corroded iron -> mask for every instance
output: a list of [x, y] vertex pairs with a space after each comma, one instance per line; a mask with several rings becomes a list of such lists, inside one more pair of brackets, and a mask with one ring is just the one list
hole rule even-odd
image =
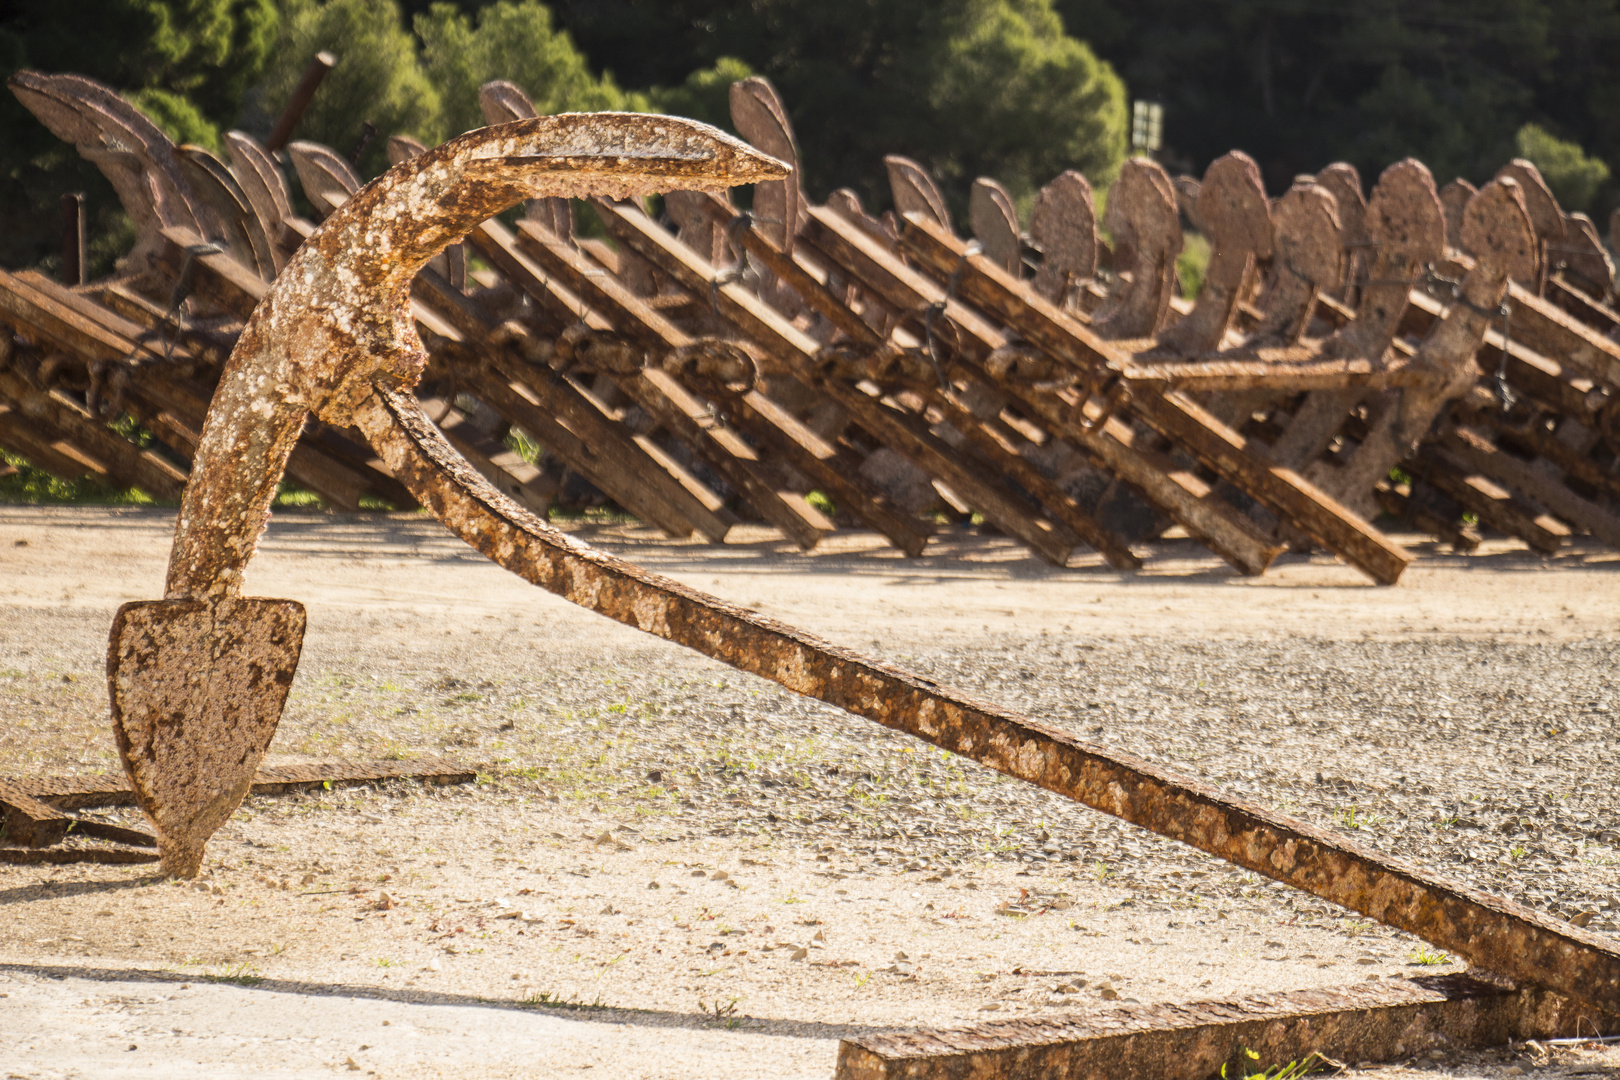
[[1152, 336], [1164, 326], [1170, 307], [1176, 262], [1183, 245], [1175, 190], [1165, 170], [1150, 159], [1132, 158], [1125, 163], [1111, 191], [1103, 223], [1114, 238], [1114, 269], [1122, 278], [1094, 318], [1093, 330], [1104, 339], [1134, 339]]
[[334, 150], [319, 143], [304, 141], [295, 141], [286, 148], [304, 193], [320, 217], [325, 218], [364, 184], [351, 164]]
[[591, 610], [939, 746], [1422, 937], [1486, 969], [1614, 1011], [1620, 1006], [1620, 952], [1608, 938], [1449, 881], [1330, 832], [1214, 790], [1135, 757], [1079, 741], [1060, 729], [1011, 713], [872, 660], [599, 552], [542, 522], [496, 492], [453, 451], [409, 394], [379, 387], [356, 408], [355, 420], [394, 471], [450, 529], [488, 557], [520, 576]]
[[1074, 170], [1066, 170], [1038, 192], [1031, 215], [1030, 232], [1032, 239], [1041, 252], [1041, 263], [1032, 280], [1033, 287], [1038, 294], [1061, 307], [1067, 306], [1073, 289], [1091, 280], [1096, 271], [1097, 249], [1095, 206], [1091, 186], [1082, 174]]
[[1116, 1080], [1203, 1080], [1231, 1068], [1272, 1070], [1289, 1063], [1336, 1059], [1352, 1062], [1381, 1062], [1413, 1057], [1438, 1048], [1452, 1051], [1500, 1046], [1511, 1041], [1600, 1034], [1620, 1030], [1620, 1017], [1597, 1014], [1567, 997], [1532, 988], [1514, 988], [1467, 975], [1449, 975], [1200, 1002], [1103, 1007], [1073, 1013], [999, 1021], [971, 1027], [886, 1032], [843, 1039], [834, 1080], [988, 1080], [1005, 1077], [1073, 1078], [1103, 1076]]
[[1509, 279], [1538, 273], [1539, 249], [1518, 183], [1503, 177], [1489, 183], [1468, 202], [1459, 227], [1459, 241], [1474, 257], [1474, 264], [1459, 284], [1451, 308], [1424, 339], [1410, 368], [1418, 378], [1404, 389], [1379, 396], [1369, 402], [1367, 433], [1341, 466], [1315, 465], [1308, 474], [1356, 511], [1371, 516], [1376, 509], [1375, 483], [1418, 446], [1448, 402], [1461, 396], [1475, 383], [1478, 373], [1472, 361], [1508, 289]]
[[[1620, 1001], [1620, 955], [1606, 939], [1459, 886], [1320, 830], [909, 675], [643, 571], [572, 540], [503, 496], [458, 455], [409, 394], [426, 361], [409, 296], [411, 278], [436, 252], [494, 213], [525, 198], [594, 193], [609, 196], [782, 178], [785, 170], [711, 131], [668, 118], [549, 117], [470, 134], [414, 159], [346, 198], [290, 261], [243, 331], [205, 425], [177, 530], [167, 601], [127, 613], [113, 646], [115, 691], [122, 658], [164, 636], [222, 680], [256, 670], [270, 679], [286, 669], [297, 620], [290, 602], [242, 600], [240, 582], [294, 439], [309, 415], [336, 426], [358, 425], [401, 483], [475, 548], [527, 579], [588, 608], [952, 751], [1420, 935], [1481, 965], [1613, 1010]], [[1174, 392], [1137, 403], [1138, 415], [1203, 461], [1241, 473], [1256, 466], [1244, 441]], [[774, 336], [776, 348], [811, 357], [818, 344], [706, 267], [661, 265], [751, 337]], [[176, 866], [201, 853], [194, 826], [219, 814], [266, 728], [256, 707], [227, 742], [238, 758], [221, 764], [215, 794], [162, 814]], [[165, 759], [161, 739], [207, 739], [210, 720], [202, 711], [209, 699], [178, 677], [144, 692], [164, 705], [157, 716], [129, 720], [129, 735], [155, 730], [152, 761]], [[1067, 316], [1041, 301], [1028, 305], [1052, 333], [1043, 349], [1089, 357], [1081, 366], [1108, 373], [1107, 351], [1094, 333], [1067, 327]], [[1374, 198], [1384, 249], [1404, 257], [1428, 240], [1429, 216], [1389, 212]], [[1009, 341], [995, 326], [935, 287], [929, 297], [988, 354]], [[1021, 284], [989, 265], [973, 273], [973, 258], [937, 226], [934, 238], [960, 274], [961, 294], [980, 278], [1015, 296]], [[1399, 304], [1362, 305], [1362, 336], [1372, 341], [1398, 330], [1408, 301], [1403, 289]], [[1115, 419], [1078, 394], [1056, 397], [1080, 428], [1109, 430]], [[1165, 256], [1180, 242], [1178, 226], [1149, 255], [1152, 298], [1166, 287]], [[1264, 470], [1270, 490], [1306, 491], [1287, 470]], [[1141, 261], [1141, 215], [1119, 253]], [[1051, 400], [1032, 395], [1029, 408], [1045, 421]], [[658, 228], [627, 213], [619, 220], [625, 229]], [[1175, 221], [1175, 194], [1166, 180], [1162, 203]], [[155, 610], [195, 617], [164, 622]], [[1386, 282], [1368, 281], [1368, 303]], [[1138, 181], [1158, 188], [1143, 166]]]
[[1316, 173], [1315, 182], [1326, 188], [1334, 196], [1345, 253], [1340, 284], [1336, 295], [1344, 302], [1352, 304], [1358, 302], [1360, 284], [1365, 278], [1372, 243], [1366, 225], [1366, 199], [1358, 169], [1347, 163], [1337, 161]]
[[[20, 96], [118, 181], [133, 219], [155, 221], [158, 260], [72, 295], [25, 274], [0, 289], [0, 308], [22, 342], [18, 371], [0, 394], [0, 444], [57, 474], [135, 482], [157, 496], [180, 487], [184, 471], [105, 427], [124, 407], [183, 460], [194, 453], [213, 379], [270, 271], [280, 267], [315, 226], [295, 216], [277, 164], [246, 135], [228, 135], [229, 166], [197, 147], [175, 147], [107, 89], [79, 79], [25, 73], [14, 83]], [[637, 431], [644, 409], [622, 414], [593, 388], [600, 373], [652, 359], [580, 313], [580, 287], [562, 287], [554, 269], [532, 305], [517, 300], [536, 280], [504, 253], [473, 282], [455, 244], [418, 276], [412, 312], [474, 413], [452, 409], [443, 377], [427, 388], [454, 444], [498, 487], [538, 512], [552, 506], [571, 470], [585, 499], [606, 496], [677, 536], [697, 530], [716, 541], [749, 509], [726, 481], [708, 485], [648, 442], [672, 433]], [[1448, 250], [1406, 299], [1393, 345], [1377, 358], [1343, 340], [1372, 330], [1336, 297], [1330, 217], [1318, 195], [1327, 188], [1341, 220], [1342, 263], [1365, 285], [1377, 250], [1354, 169], [1334, 164], [1272, 203], [1274, 252], [1262, 291], [1242, 287], [1219, 349], [1147, 355], [1144, 335], [1123, 342], [1120, 389], [1182, 392], [1223, 423], [1258, 435], [1231, 462], [1260, 464], [1276, 429], [1289, 428], [1277, 451], [1308, 476], [1339, 476], [1381, 403], [1431, 381], [1414, 345], [1445, 312], [1446, 279], [1459, 282], [1472, 266], [1458, 236], [1468, 187], [1454, 183], [1441, 192]], [[666, 213], [720, 279], [750, 293], [821, 346], [825, 372], [848, 384], [868, 377], [940, 417], [964, 406], [1000, 447], [979, 447], [976, 430], [940, 454], [993, 459], [1010, 478], [1030, 462], [1069, 493], [1053, 500], [1018, 480], [1041, 512], [1063, 513], [1070, 494], [1089, 505], [1099, 484], [1159, 487], [1153, 501], [1187, 505], [1140, 522], [1099, 515], [1123, 536], [1149, 536], [1161, 520], [1219, 507], [1106, 441], [1083, 463], [1081, 435], [1060, 435], [1048, 412], [1069, 410], [1077, 376], [1025, 340], [1008, 316], [989, 311], [983, 363], [951, 304], [943, 312], [811, 254], [803, 269], [883, 345], [862, 345], [756, 253], [732, 244], [745, 225], [773, 251], [800, 239], [765, 203], [772, 190], [803, 198], [785, 179], [760, 185], [750, 215], [711, 216], [702, 193], [666, 192]], [[1608, 536], [1609, 518], [1582, 490], [1611, 488], [1603, 470], [1620, 414], [1620, 353], [1613, 313], [1601, 303], [1609, 270], [1591, 229], [1541, 192], [1543, 232], [1559, 217], [1564, 237], [1545, 246], [1547, 271], [1509, 290], [1510, 319], [1488, 327], [1468, 397], [1511, 395], [1512, 443], [1543, 446], [1535, 473], [1589, 478], [1528, 494], [1511, 447], [1483, 458], [1462, 434], [1434, 428], [1412, 455], [1446, 454], [1523, 498], [1524, 511], [1503, 517], [1499, 498], [1490, 514], [1540, 545], [1550, 541], [1530, 503], [1555, 501], [1569, 526]], [[1081, 322], [1095, 312], [1106, 329], [1139, 290], [1135, 233], [1154, 234], [1154, 223], [1128, 208], [1129, 176], [1113, 200], [1125, 222], [1100, 246], [1084, 178], [1071, 172], [1051, 182], [1036, 202], [1024, 253], [1038, 255], [1035, 291]], [[942, 509], [941, 496], [912, 461], [913, 432], [868, 440], [847, 407], [765, 357], [758, 391], [815, 435], [839, 474], [895, 473], [879, 486], [903, 516]], [[690, 337], [732, 332], [748, 348], [758, 329], [725, 328], [726, 288], [686, 283], [629, 248], [578, 236], [571, 246], [591, 282], [609, 276]], [[334, 507], [354, 511], [366, 493], [406, 506], [411, 497], [353, 439], [321, 423], [305, 429], [288, 474]], [[784, 105], [766, 82], [745, 80], [734, 89], [734, 124], [758, 146], [793, 148]], [[1212, 286], [1200, 306], [1176, 297], [1161, 259], [1146, 294], [1168, 300], [1158, 324], [1172, 342], [1226, 309]], [[360, 184], [341, 156], [308, 143], [299, 150], [321, 213], [352, 196]], [[897, 216], [874, 219], [844, 190], [827, 204], [883, 246], [899, 241]], [[1169, 189], [1183, 219], [1215, 235], [1220, 220], [1200, 215], [1197, 201], [1221, 186], [1180, 177]], [[533, 109], [517, 86], [495, 82], [479, 95], [498, 121]], [[978, 217], [995, 208], [1001, 268], [1014, 243], [1012, 221], [988, 182], [978, 185]], [[498, 442], [507, 425], [519, 426], [546, 449], [545, 465], [524, 463]], [[685, 366], [676, 375], [727, 424], [745, 423], [717, 385], [710, 393]], [[1014, 411], [1055, 438], [1026, 445], [990, 411], [1019, 399]], [[1223, 554], [1247, 573], [1264, 567], [1264, 551], [1231, 534]], [[1461, 507], [1437, 502], [1422, 530], [1459, 538]], [[1098, 398], [1103, 429], [1133, 410], [1112, 390]], [[1550, 444], [1532, 430], [1529, 409], [1546, 410], [1562, 428]], [[939, 215], [938, 187], [918, 169], [907, 181]], [[1206, 434], [1172, 416], [1174, 451]], [[388, 141], [393, 163], [427, 148], [398, 135]], [[1470, 430], [1496, 440], [1499, 426], [1469, 405]], [[960, 401], [936, 400], [942, 373], [967, 389]], [[792, 466], [769, 480], [793, 488], [812, 474]], [[712, 444], [694, 453], [708, 471], [727, 463]], [[912, 550], [927, 528], [885, 529]], [[190, 191], [155, 219], [158, 192]], [[746, 435], [761, 453], [774, 422]], [[955, 254], [934, 274], [945, 283], [960, 265]], [[566, 235], [568, 221], [541, 219], [547, 234]], [[1382, 478], [1370, 495], [1382, 508], [1392, 499]], [[563, 381], [524, 378], [540, 370], [571, 372]], [[1319, 335], [1340, 327], [1332, 352], [1324, 356]], [[1366, 512], [1369, 492], [1342, 494]], [[1289, 395], [1312, 391], [1301, 416]], [[181, 391], [168, 371], [197, 381]], [[1311, 453], [1325, 436], [1338, 450]]]
[[[487, 124], [493, 125], [534, 118], [537, 114], [528, 94], [515, 84], [505, 80], [496, 80], [484, 84], [479, 90], [479, 104]], [[565, 241], [571, 240], [573, 233], [573, 220], [571, 206], [566, 198], [553, 197], [545, 199], [530, 200], [526, 203], [525, 216], [530, 220], [537, 222]]]
[[[1388, 167], [1381, 175], [1366, 209], [1365, 224], [1373, 247], [1366, 278], [1360, 283], [1356, 317], [1322, 343], [1321, 357], [1382, 365], [1398, 332], [1414, 286], [1421, 283], [1428, 266], [1444, 253], [1444, 214], [1429, 169], [1411, 158]], [[1271, 456], [1281, 464], [1301, 470], [1316, 460], [1331, 441], [1362, 394], [1356, 390], [1328, 390], [1312, 391], [1272, 447]]]
[[136, 227], [136, 243], [122, 265], [134, 273], [154, 273], [156, 254], [161, 248], [160, 228], [167, 226], [183, 226], [210, 240], [217, 238], [218, 226], [184, 176], [174, 144], [141, 112], [107, 86], [81, 76], [21, 70], [12, 75], [7, 84], [15, 96], [58, 137], [74, 145], [81, 157], [94, 163], [110, 181], [123, 208]]
[[[633, 115], [576, 114], [511, 123], [474, 132], [402, 164], [345, 201], [289, 262], [239, 337], [212, 402], [182, 501], [164, 601], [125, 604], [114, 623], [107, 664], [115, 730], [134, 791], [158, 835], [166, 874], [195, 876], [208, 838], [240, 803], [273, 733], [296, 666], [304, 621], [302, 607], [293, 602], [241, 598], [241, 575], [257, 544], [290, 452], [309, 415], [344, 428], [378, 386], [411, 386], [428, 360], [412, 320], [410, 282], [427, 261], [474, 226], [525, 197], [600, 194], [622, 197], [660, 188], [744, 182], [778, 177], [780, 165], [717, 131], [691, 122]], [[329, 177], [335, 173], [318, 153], [304, 158]]]
[[729, 92], [730, 113], [734, 126], [743, 139], [789, 167], [791, 173], [781, 180], [764, 182], [754, 187], [752, 215], [774, 246], [790, 254], [805, 214], [805, 201], [800, 184], [797, 147], [791, 123], [779, 93], [770, 81], [760, 76], [751, 76], [733, 83]]
[[1272, 222], [1259, 168], [1249, 156], [1235, 150], [1212, 163], [1201, 182], [1197, 203], [1198, 216], [1214, 248], [1194, 310], [1159, 334], [1160, 351], [1194, 354], [1218, 348], [1225, 338], [1239, 300], [1245, 298], [1253, 283], [1258, 260], [1272, 257]]
[[1313, 180], [1295, 183], [1276, 203], [1271, 212], [1274, 229], [1274, 266], [1261, 307], [1265, 315], [1252, 336], [1258, 343], [1288, 345], [1298, 342], [1314, 312], [1316, 296], [1338, 284], [1342, 273], [1342, 238], [1336, 200], [1328, 189]]
[[1445, 215], [1446, 243], [1449, 249], [1463, 250], [1464, 246], [1461, 233], [1463, 217], [1467, 204], [1477, 192], [1477, 187], [1462, 178], [1456, 178], [1439, 190], [1439, 195]]
[[901, 216], [915, 213], [924, 215], [947, 231], [952, 231], [950, 216], [944, 197], [934, 179], [920, 164], [909, 158], [898, 155], [884, 157], [896, 213]]
[[125, 603], [115, 616], [108, 653], [108, 682], [114, 734], [129, 780], [158, 839], [164, 874], [193, 878], [200, 870], [206, 841], [238, 808], [271, 741], [296, 670], [306, 621], [303, 607], [295, 601], [233, 598]]
[[1015, 277], [1021, 276], [1021, 255], [1018, 217], [1010, 195], [1002, 185], [990, 178], [982, 177], [975, 180], [970, 192], [969, 209], [970, 223], [975, 237], [981, 244], [987, 256], [1001, 268]]

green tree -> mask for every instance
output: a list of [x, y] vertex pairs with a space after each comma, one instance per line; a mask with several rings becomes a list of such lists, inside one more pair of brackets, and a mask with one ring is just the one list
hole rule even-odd
[[[1066, 168], [1077, 168], [1100, 186], [1111, 182], [1122, 161], [1127, 132], [1124, 85], [1107, 65], [1099, 62], [1086, 46], [1065, 34], [1060, 20], [1047, 2], [979, 0], [958, 13], [945, 39], [928, 99], [939, 125], [929, 160], [941, 176], [966, 186], [978, 175], [995, 175], [1015, 197], [1030, 198], [1036, 189]], [[952, 132], [972, 133], [958, 143]]]
[[[1066, 25], [1116, 66], [1136, 96], [1164, 103], [1168, 162], [1174, 167], [1200, 173], [1211, 159], [1235, 147], [1256, 156], [1273, 191], [1283, 190], [1296, 173], [1312, 171], [1334, 160], [1352, 160], [1369, 179], [1394, 160], [1410, 154], [1427, 163], [1442, 183], [1457, 175], [1483, 182], [1516, 152], [1516, 135], [1526, 123], [1537, 123], [1578, 144], [1612, 169], [1620, 162], [1620, 0], [1363, 0], [1346, 4], [1299, 0], [1053, 0]], [[1612, 183], [1596, 191], [1593, 209], [1602, 210], [1616, 191]]]
[[[220, 127], [236, 115], [244, 90], [259, 76], [278, 38], [279, 8], [272, 0], [10, 0], [0, 7], [0, 80], [23, 68], [84, 74], [131, 94], [173, 135], [206, 144], [216, 143]], [[128, 233], [113, 193], [97, 170], [58, 140], [9, 93], [0, 93], [0, 265], [53, 265], [59, 241], [55, 203], [59, 195], [79, 190], [87, 194], [93, 262], [105, 271]]]
[[500, 0], [477, 13], [476, 20], [449, 3], [434, 3], [428, 12], [414, 18], [414, 27], [423, 44], [422, 61], [429, 80], [443, 97], [441, 128], [446, 136], [485, 125], [476, 96], [480, 86], [493, 79], [509, 79], [529, 94], [539, 114], [575, 111], [616, 110], [644, 111], [649, 107], [646, 95], [625, 93], [616, 86], [610, 74], [597, 78], [566, 33], [554, 27], [551, 12], [535, 0]]
[[1126, 116], [1123, 84], [1085, 45], [1067, 36], [1050, 0], [648, 0], [625, 0], [610, 6], [582, 0], [558, 0], [559, 19], [597, 64], [635, 86], [675, 85], [690, 72], [732, 58], [769, 77], [781, 90], [801, 147], [805, 182], [814, 198], [843, 185], [857, 188], [873, 207], [889, 202], [881, 157], [892, 152], [913, 156], [938, 173], [959, 210], [965, 205], [968, 185], [977, 174], [993, 175], [1022, 197], [1066, 167], [1080, 167], [1100, 183], [1109, 180], [1123, 158]]
[[692, 118], [722, 128], [730, 128], [730, 84], [756, 74], [748, 64], [734, 57], [722, 57], [711, 66], [692, 71], [677, 87], [651, 87], [647, 94], [651, 108], [658, 112]]
[[374, 176], [387, 167], [386, 137], [395, 134], [411, 135], [432, 144], [445, 134], [440, 93], [421, 66], [416, 38], [406, 29], [397, 0], [285, 0], [281, 36], [262, 82], [253, 90], [248, 125], [266, 131], [314, 56], [324, 49], [338, 58], [296, 131], [296, 137], [321, 142], [348, 156], [360, 142], [366, 122], [372, 124], [378, 134], [362, 157], [359, 170], [363, 176]]
[[1589, 209], [1597, 192], [1610, 177], [1610, 169], [1604, 162], [1587, 156], [1578, 144], [1561, 140], [1534, 123], [1525, 125], [1517, 132], [1516, 142], [1519, 155], [1534, 162], [1554, 194], [1566, 211], [1585, 211]]

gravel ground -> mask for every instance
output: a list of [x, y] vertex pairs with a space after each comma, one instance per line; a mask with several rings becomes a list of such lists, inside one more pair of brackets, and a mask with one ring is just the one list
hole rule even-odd
[[[830, 1075], [833, 1039], [868, 1024], [951, 1023], [1115, 1000], [1178, 1000], [1461, 968], [1422, 943], [901, 736], [568, 607], [483, 564], [427, 520], [277, 519], [253, 591], [304, 598], [312, 612], [306, 656], [274, 749], [281, 759], [442, 755], [480, 767], [476, 788], [428, 793], [410, 786], [252, 801], [214, 843], [206, 894], [111, 868], [1, 869], [0, 982], [31, 1003], [49, 982], [95, 968], [105, 984], [154, 967], [186, 976], [390, 989], [424, 1008], [495, 997], [527, 1010], [602, 1005], [614, 1023], [778, 1035], [777, 1051], [692, 1051], [693, 1075]], [[1501, 543], [1476, 560], [1427, 560], [1397, 589], [1370, 589], [1330, 560], [1293, 559], [1257, 584], [1234, 579], [1184, 545], [1165, 544], [1134, 579], [1089, 563], [1061, 573], [1033, 564], [1002, 539], [953, 533], [930, 559], [906, 563], [859, 533], [799, 557], [766, 538], [724, 550], [660, 542], [635, 529], [587, 529], [594, 542], [928, 676], [1605, 933], [1620, 930], [1620, 816], [1617, 812], [1612, 562], [1579, 547], [1553, 565]], [[169, 520], [157, 512], [0, 509], [0, 567], [17, 586], [0, 617], [0, 776], [114, 770], [99, 666], [112, 606], [158, 591]], [[1468, 1076], [1612, 1068], [1600, 1051], [1445, 1058], [1410, 1068]], [[431, 1075], [435, 1058], [403, 1055], [377, 1075]], [[31, 1049], [44, 1075], [54, 1053], [48, 1039]]]

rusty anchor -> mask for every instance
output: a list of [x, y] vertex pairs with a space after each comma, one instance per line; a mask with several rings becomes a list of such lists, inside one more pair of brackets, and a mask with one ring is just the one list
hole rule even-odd
[[[107, 670], [114, 731], [134, 792], [157, 834], [165, 874], [187, 878], [198, 874], [207, 840], [239, 806], [272, 739], [297, 666], [305, 625], [304, 609], [294, 600], [242, 598], [243, 573], [268, 519], [277, 484], [307, 417], [379, 433], [379, 417], [396, 415], [407, 430], [419, 423], [438, 437], [407, 393], [428, 362], [410, 316], [409, 284], [423, 264], [479, 223], [523, 199], [597, 195], [622, 198], [673, 188], [709, 188], [777, 179], [786, 171], [778, 162], [711, 128], [684, 120], [625, 114], [577, 114], [520, 121], [474, 131], [395, 168], [345, 201], [289, 261], [247, 324], [223, 371], [182, 500], [163, 600], [126, 603], [114, 617]], [[444, 486], [423, 477], [424, 492]]]
[[[427, 260], [483, 219], [526, 198], [582, 193], [621, 194], [782, 178], [780, 165], [709, 129], [661, 117], [549, 117], [475, 132], [402, 164], [346, 201], [293, 257], [249, 322], [220, 382], [177, 529], [167, 609], [195, 619], [190, 635], [161, 636], [159, 620], [130, 617], [159, 605], [126, 610], [114, 635], [112, 674], [117, 723], [147, 740], [144, 760], [125, 752], [139, 797], [157, 821], [169, 871], [195, 873], [209, 824], [227, 817], [246, 762], [268, 738], [296, 647], [295, 608], [243, 608], [242, 575], [263, 525], [286, 452], [307, 414], [359, 427], [400, 482], [456, 534], [512, 572], [581, 606], [880, 723], [1423, 937], [1485, 968], [1615, 1012], [1620, 1005], [1620, 951], [1599, 935], [1464, 887], [1325, 831], [932, 683], [650, 573], [571, 539], [499, 493], [456, 453], [409, 392], [425, 359], [406, 304], [411, 277]], [[261, 700], [239, 708], [258, 727], [239, 735], [206, 776], [197, 749], [221, 732], [222, 718], [202, 711], [210, 701], [246, 693], [240, 672], [259, 672]], [[185, 788], [186, 775], [164, 776], [160, 765], [177, 760], [212, 787]], [[190, 655], [162, 656], [161, 648], [181, 638]], [[200, 669], [190, 683], [183, 678], [188, 659]]]

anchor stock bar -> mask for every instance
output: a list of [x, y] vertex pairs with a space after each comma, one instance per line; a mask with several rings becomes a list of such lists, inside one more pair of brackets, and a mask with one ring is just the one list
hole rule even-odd
[[899, 731], [1418, 936], [1491, 972], [1553, 990], [1610, 1012], [1620, 1012], [1620, 949], [1606, 937], [1453, 882], [1325, 830], [1228, 795], [1128, 754], [1085, 743], [1060, 729], [971, 698], [641, 569], [569, 538], [503, 497], [456, 455], [409, 395], [378, 390], [358, 409], [356, 420], [393, 471], [451, 530], [509, 571], [593, 611]]

